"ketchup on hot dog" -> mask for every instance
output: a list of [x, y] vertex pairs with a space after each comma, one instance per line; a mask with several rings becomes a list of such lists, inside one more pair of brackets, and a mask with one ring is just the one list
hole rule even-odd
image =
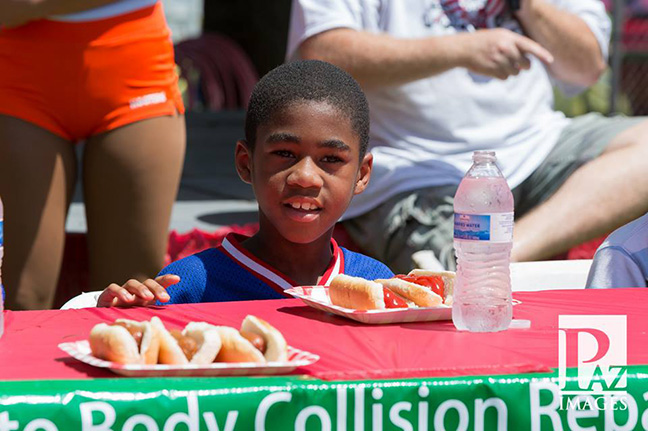
[[123, 327], [128, 330], [128, 331], [135, 340], [138, 347], [138, 350], [141, 346], [142, 339], [143, 337], [143, 333], [141, 329], [126, 322], [116, 322], [111, 325], [112, 326], [119, 326]]
[[443, 298], [444, 296], [444, 284], [443, 280], [441, 276], [417, 276], [401, 275], [397, 275], [393, 278], [403, 279], [402, 280], [410, 282], [430, 288], [432, 291]]
[[385, 306], [386, 309], [395, 308], [407, 308], [408, 306], [406, 302], [397, 295], [387, 288], [383, 286], [383, 291]]

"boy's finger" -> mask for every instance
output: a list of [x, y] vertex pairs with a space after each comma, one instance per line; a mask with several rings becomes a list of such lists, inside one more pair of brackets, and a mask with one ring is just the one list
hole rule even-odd
[[111, 283], [102, 293], [99, 297], [97, 301], [97, 307], [109, 307], [117, 305], [120, 301], [123, 302], [128, 302], [133, 301], [134, 297], [124, 290], [122, 287], [115, 283]]
[[115, 283], [113, 283], [108, 286], [107, 291], [108, 293], [113, 295], [117, 299], [129, 303], [133, 301], [135, 297], [122, 287]]
[[135, 296], [120, 287], [119, 286], [119, 290], [114, 291], [115, 295], [115, 298], [123, 302], [127, 303], [131, 303], [135, 300]]
[[123, 286], [126, 290], [137, 297], [146, 301], [154, 299], [154, 296], [145, 285], [138, 281], [133, 279], [131, 279]]
[[172, 274], [168, 274], [157, 277], [155, 280], [158, 284], [165, 288], [165, 289], [172, 285], [177, 284], [181, 279], [178, 275]]
[[149, 279], [144, 282], [144, 284], [155, 297], [155, 298], [161, 302], [167, 302], [170, 298], [164, 287], [155, 280]]

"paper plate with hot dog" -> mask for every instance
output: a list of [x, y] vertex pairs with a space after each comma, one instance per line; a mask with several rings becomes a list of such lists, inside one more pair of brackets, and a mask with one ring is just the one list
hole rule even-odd
[[444, 320], [450, 320], [455, 277], [455, 273], [448, 271], [431, 271], [416, 269], [405, 275], [398, 275], [389, 279], [370, 280], [341, 274], [334, 277], [329, 286], [304, 286], [287, 289], [286, 293], [301, 299], [309, 306], [365, 323], [376, 324]]
[[309, 365], [320, 359], [317, 355], [289, 346], [280, 331], [262, 319], [250, 315], [243, 320], [240, 331], [231, 327], [214, 325], [204, 322], [190, 322], [181, 330], [167, 330], [161, 320], [157, 317], [141, 322], [125, 319], [118, 319], [111, 324], [101, 323], [94, 326], [88, 339], [60, 344], [60, 348], [74, 358], [93, 366], [106, 368], [118, 374], [129, 376], [217, 376], [281, 374], [290, 372], [296, 368]]

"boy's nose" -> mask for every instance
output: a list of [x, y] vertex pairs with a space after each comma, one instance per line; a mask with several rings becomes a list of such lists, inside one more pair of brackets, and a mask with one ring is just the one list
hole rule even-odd
[[319, 169], [312, 159], [308, 158], [304, 158], [294, 165], [287, 179], [288, 186], [296, 186], [304, 188], [318, 188], [323, 186], [323, 180], [319, 173]]

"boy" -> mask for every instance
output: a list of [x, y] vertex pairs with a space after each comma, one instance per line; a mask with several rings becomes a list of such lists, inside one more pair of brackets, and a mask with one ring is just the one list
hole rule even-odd
[[615, 230], [601, 245], [595, 254], [586, 285], [587, 288], [647, 287], [648, 283], [648, 213], [641, 217]]
[[338, 247], [332, 237], [334, 225], [350, 203], [352, 196], [365, 190], [371, 174], [372, 156], [367, 153], [369, 126], [369, 117], [367, 101], [357, 82], [347, 73], [332, 65], [321, 61], [302, 61], [282, 65], [270, 72], [259, 81], [250, 97], [245, 126], [246, 141], [237, 141], [235, 153], [236, 168], [242, 180], [252, 185], [259, 207], [259, 232], [250, 238], [230, 234], [220, 247], [207, 250], [171, 264], [162, 270], [157, 278], [140, 282], [131, 280], [122, 286], [111, 284], [99, 297], [97, 306], [147, 305], [153, 303], [182, 303], [285, 298], [284, 289], [300, 285], [326, 285], [338, 273], [364, 277], [368, 279], [389, 278], [394, 275], [385, 265], [368, 257]]

